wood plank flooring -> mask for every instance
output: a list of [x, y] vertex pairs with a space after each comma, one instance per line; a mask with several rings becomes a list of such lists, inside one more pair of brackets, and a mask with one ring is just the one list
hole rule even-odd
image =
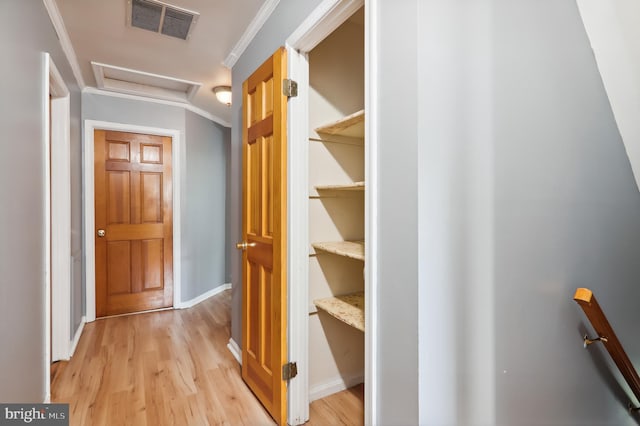
[[[179, 425], [274, 425], [273, 421], [241, 379], [240, 367], [226, 347], [230, 334], [230, 289], [189, 309], [165, 311], [103, 319], [86, 325], [74, 357], [69, 363], [61, 364], [52, 378], [52, 402], [70, 403], [70, 425], [132, 425], [136, 426]], [[362, 387], [357, 387], [312, 403], [310, 409], [312, 425], [363, 425]]]
[[337, 425], [346, 425], [355, 426], [364, 425], [364, 385], [359, 385], [354, 387], [312, 402], [310, 405], [310, 418], [306, 425], [318, 426]]

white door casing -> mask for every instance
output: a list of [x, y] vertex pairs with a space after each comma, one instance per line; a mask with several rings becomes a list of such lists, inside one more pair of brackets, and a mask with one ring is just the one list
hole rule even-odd
[[70, 93], [62, 77], [50, 55], [46, 51], [43, 55], [43, 96], [42, 100], [43, 114], [43, 139], [45, 180], [44, 185], [45, 213], [45, 331], [45, 369], [45, 401], [50, 399], [50, 365], [52, 361], [69, 359], [72, 348], [71, 335], [71, 225], [70, 132]]

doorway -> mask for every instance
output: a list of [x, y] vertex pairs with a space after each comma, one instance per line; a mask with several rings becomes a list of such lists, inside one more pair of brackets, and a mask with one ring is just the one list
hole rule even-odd
[[[334, 258], [335, 252], [311, 247], [311, 236], [310, 223], [317, 220], [311, 216], [316, 207], [309, 203], [322, 203], [318, 189], [311, 186], [328, 186], [321, 191], [334, 191], [333, 182], [312, 182], [310, 175], [310, 143], [291, 144], [289, 148], [289, 196], [290, 238], [289, 273], [290, 281], [304, 283], [308, 285], [291, 286], [289, 292], [289, 328], [290, 332], [289, 359], [298, 361], [298, 377], [289, 384], [289, 424], [300, 424], [309, 419], [309, 399], [322, 397], [361, 381], [364, 375], [365, 389], [365, 424], [375, 423], [374, 406], [376, 383], [373, 373], [375, 358], [375, 321], [377, 314], [375, 300], [376, 289], [375, 272], [376, 244], [374, 205], [375, 191], [369, 190], [375, 186], [375, 150], [369, 139], [371, 124], [361, 122], [361, 129], [367, 133], [367, 143], [359, 148], [361, 161], [360, 171], [352, 174], [353, 182], [343, 191], [362, 191], [357, 195], [343, 192], [325, 205], [327, 211], [331, 203], [337, 205], [346, 200], [347, 204], [359, 204], [362, 221], [359, 230], [336, 229], [343, 225], [334, 224], [336, 235], [327, 239], [351, 240], [363, 236], [367, 244], [366, 251], [359, 249], [357, 256], [347, 256], [341, 260]], [[326, 326], [336, 329], [349, 326], [336, 323], [324, 314], [316, 314], [313, 302], [316, 298], [323, 299], [312, 287], [310, 272], [319, 265], [310, 263], [311, 257], [317, 257], [320, 250], [327, 263], [342, 263], [352, 272], [357, 269], [366, 313], [363, 323], [364, 332], [353, 329], [346, 334], [360, 333], [364, 353], [360, 375], [354, 365], [348, 366], [344, 376], [314, 384], [309, 370], [315, 369], [310, 355], [311, 325], [310, 315], [323, 315], [325, 320], [313, 319], [316, 332]], [[325, 0], [286, 41], [289, 59], [289, 77], [298, 82], [298, 96], [289, 101], [289, 136], [291, 140], [302, 141], [310, 140], [309, 129], [320, 123], [310, 123], [309, 113], [311, 100], [310, 73], [310, 53], [364, 5], [364, 1]], [[362, 28], [365, 40], [362, 84], [364, 95], [362, 102], [367, 111], [372, 102], [365, 84], [370, 71], [366, 28]], [[344, 110], [347, 121], [363, 114]], [[336, 294], [340, 296], [358, 290], [340, 288]], [[367, 188], [364, 192], [360, 181], [363, 173]], [[366, 17], [362, 21], [363, 27], [371, 19]]]
[[86, 257], [85, 280], [86, 284], [85, 301], [87, 322], [95, 321], [96, 317], [96, 255], [95, 244], [98, 237], [95, 218], [95, 189], [93, 184], [96, 175], [94, 162], [95, 154], [95, 130], [101, 130], [163, 136], [171, 137], [172, 176], [170, 180], [173, 191], [171, 205], [173, 212], [171, 224], [173, 230], [172, 251], [173, 286], [172, 291], [173, 307], [180, 306], [181, 295], [180, 278], [181, 274], [180, 261], [181, 252], [180, 247], [181, 238], [180, 225], [181, 216], [180, 199], [180, 179], [182, 155], [182, 138], [179, 130], [91, 120], [84, 120], [84, 178], [85, 184], [83, 190], [84, 200], [83, 204], [84, 228], [84, 242], [86, 249]]
[[96, 290], [96, 313], [99, 317], [167, 308], [173, 306], [172, 239], [172, 162], [170, 137], [117, 131], [94, 130], [94, 183], [96, 236], [95, 240]]
[[71, 289], [71, 214], [70, 141], [70, 93], [61, 75], [51, 57], [48, 53], [43, 53], [44, 68], [43, 79], [45, 173], [45, 263], [46, 267], [45, 282], [45, 390], [48, 400], [50, 393], [51, 362], [69, 359], [71, 348], [71, 309], [70, 305]]

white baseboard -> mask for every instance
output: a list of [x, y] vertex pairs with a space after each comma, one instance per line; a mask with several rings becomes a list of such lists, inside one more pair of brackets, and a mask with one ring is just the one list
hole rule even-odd
[[338, 378], [334, 380], [316, 385], [310, 388], [309, 393], [309, 402], [326, 397], [327, 396], [344, 390], [364, 382], [364, 376], [362, 375], [355, 376], [344, 378]]
[[86, 323], [86, 318], [87, 317], [83, 316], [74, 336], [74, 338], [72, 342], [70, 342], [69, 355], [69, 360], [74, 354], [76, 349], [83, 331], [84, 327]]
[[239, 346], [233, 339], [234, 338], [230, 338], [227, 347], [231, 353], [238, 362], [241, 366], [242, 364], [242, 359], [241, 350]]
[[199, 303], [203, 302], [203, 301], [220, 293], [226, 290], [231, 289], [232, 285], [231, 283], [225, 283], [211, 290], [206, 292], [199, 296], [188, 301], [182, 302], [175, 306], [173, 306], [177, 309], [184, 309], [192, 307]]

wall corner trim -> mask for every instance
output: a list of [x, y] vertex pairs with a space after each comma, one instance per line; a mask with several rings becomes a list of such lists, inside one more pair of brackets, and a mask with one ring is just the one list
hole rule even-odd
[[188, 301], [183, 302], [179, 302], [175, 307], [177, 309], [185, 309], [190, 308], [224, 291], [232, 288], [232, 284], [227, 283], [219, 285], [219, 286], [208, 291]]
[[242, 358], [241, 354], [242, 352], [239, 346], [232, 337], [231, 339], [230, 337], [227, 347], [233, 356], [241, 366], [242, 364]]
[[71, 67], [72, 71], [77, 83], [81, 90], [86, 87], [81, 71], [76, 54], [70, 39], [65, 25], [55, 0], [43, 0], [51, 21], [57, 34], [63, 51]]
[[266, 0], [253, 19], [247, 27], [242, 35], [223, 62], [223, 65], [228, 68], [232, 68], [242, 54], [271, 15], [277, 6], [280, 0]]
[[82, 316], [80, 323], [76, 331], [74, 338], [70, 343], [69, 354], [69, 360], [74, 354], [82, 334], [84, 327], [86, 323], [86, 317]]

